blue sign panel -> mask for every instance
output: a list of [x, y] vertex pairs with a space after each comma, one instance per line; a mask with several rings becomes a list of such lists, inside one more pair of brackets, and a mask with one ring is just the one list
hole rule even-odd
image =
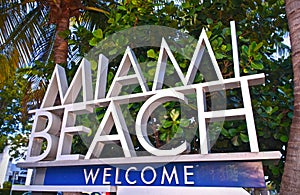
[[261, 162], [180, 162], [171, 163], [165, 164], [154, 163], [144, 164], [116, 165], [113, 166], [107, 165], [101, 165], [62, 167], [51, 167], [47, 168], [44, 183], [44, 185], [95, 185], [128, 186], [174, 186], [219, 187], [265, 187], [264, 175]]

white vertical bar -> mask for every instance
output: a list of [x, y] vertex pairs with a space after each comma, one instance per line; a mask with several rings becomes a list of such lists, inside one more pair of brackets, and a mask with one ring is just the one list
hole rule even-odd
[[108, 69], [109, 59], [107, 58], [102, 54], [100, 54], [99, 57], [98, 64], [97, 77], [95, 91], [95, 95], [94, 99], [97, 100], [103, 98], [105, 98], [106, 87], [107, 83], [107, 73]]
[[198, 116], [199, 128], [199, 132], [200, 148], [201, 154], [208, 154], [208, 145], [207, 130], [205, 116], [205, 96], [202, 86], [200, 86], [196, 88], [197, 98]]
[[252, 108], [248, 82], [246, 79], [241, 79], [241, 88], [243, 101], [244, 107], [246, 111], [245, 113], [246, 119], [247, 128], [248, 132], [249, 140], [251, 152], [259, 152], [259, 150], [257, 138], [255, 125]]
[[31, 184], [31, 180], [33, 173], [33, 169], [28, 169], [27, 171], [26, 182], [25, 180], [25, 185], [28, 186]]
[[235, 78], [236, 78], [240, 77], [239, 60], [238, 51], [237, 38], [236, 33], [236, 29], [235, 22], [233, 21], [230, 22], [231, 29], [232, 45], [233, 58], [234, 70]]

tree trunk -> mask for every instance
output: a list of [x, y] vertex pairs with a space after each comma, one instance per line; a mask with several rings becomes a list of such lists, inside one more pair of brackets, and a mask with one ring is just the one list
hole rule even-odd
[[60, 36], [60, 32], [63, 32], [69, 29], [70, 19], [72, 16], [78, 17], [80, 14], [79, 10], [82, 9], [83, 5], [82, 5], [80, 0], [47, 0], [47, 2], [50, 8], [50, 23], [56, 24], [57, 28], [56, 29], [56, 37], [54, 45], [54, 62], [57, 64], [66, 64], [67, 62], [68, 50], [68, 42], [65, 38]]
[[288, 143], [286, 159], [283, 177], [282, 178], [280, 195], [293, 195], [300, 194], [300, 0], [286, 0], [286, 10], [288, 21], [292, 50], [292, 58], [294, 77], [294, 114], [290, 131], [289, 141]]
[[69, 23], [70, 15], [67, 9], [63, 9], [65, 10], [62, 10], [62, 17], [57, 20], [56, 35], [54, 46], [54, 62], [57, 64], [65, 64], [67, 63], [68, 49], [68, 41], [62, 37], [59, 36], [59, 33], [69, 29]]

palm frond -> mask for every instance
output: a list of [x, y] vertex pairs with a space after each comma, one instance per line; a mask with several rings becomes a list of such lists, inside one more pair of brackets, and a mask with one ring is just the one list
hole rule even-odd
[[[15, 67], [21, 67], [31, 65], [35, 60], [45, 58], [43, 57], [48, 56], [49, 48], [49, 42], [52, 41], [55, 31], [54, 27], [47, 24], [48, 8], [39, 2], [31, 2], [27, 0], [26, 3], [18, 1], [1, 1], [0, 8], [0, 48], [1, 54], [7, 56], [8, 59], [14, 59], [15, 64], [11, 64]], [[19, 55], [13, 55], [13, 53], [16, 49]]]
[[[78, 18], [74, 19], [71, 23], [72, 24], [76, 24], [77, 27], [82, 27], [91, 32], [108, 24], [107, 23], [108, 18], [106, 15], [110, 14], [109, 13], [110, 8], [109, 7], [110, 3], [114, 3], [116, 2], [94, 0], [89, 0], [87, 1], [82, 1], [83, 6], [83, 10], [81, 10], [81, 14]], [[68, 62], [72, 62], [78, 65], [82, 58], [82, 54], [79, 53], [83, 51], [82, 50], [78, 48], [74, 48], [71, 44], [69, 47]], [[85, 36], [84, 39], [88, 39], [88, 36]], [[76, 37], [76, 33], [71, 36]], [[80, 40], [84, 42], [87, 40]], [[69, 66], [71, 66], [70, 63]]]
[[109, 14], [109, 10], [110, 10], [109, 6], [109, 2], [107, 1], [89, 0], [91, 1], [83, 1], [83, 6], [84, 10], [79, 19], [80, 25], [84, 26], [85, 28], [91, 31], [97, 28], [99, 28], [106, 25], [107, 18], [106, 15]]

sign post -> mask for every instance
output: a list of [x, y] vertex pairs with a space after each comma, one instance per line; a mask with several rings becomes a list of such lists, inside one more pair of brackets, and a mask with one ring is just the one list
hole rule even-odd
[[[224, 79], [222, 75], [206, 33], [203, 29], [185, 75], [178, 64], [165, 37], [161, 39], [160, 51], [151, 90], [147, 83], [133, 50], [127, 47], [110, 86], [106, 92], [109, 59], [104, 54], [99, 55], [97, 76], [94, 91], [92, 81], [92, 69], [89, 60], [83, 59], [69, 87], [64, 69], [56, 65], [40, 109], [32, 111], [35, 115], [26, 161], [18, 166], [36, 169], [31, 185], [27, 186], [14, 186], [13, 190], [26, 190], [36, 192], [47, 192], [58, 191], [79, 193], [84, 191], [93, 192], [117, 192], [117, 186], [125, 186], [132, 187], [143, 186], [214, 187], [248, 187], [265, 188], [262, 160], [279, 159], [281, 155], [279, 151], [265, 152], [260, 152], [258, 144], [252, 109], [249, 86], [264, 84], [264, 74], [241, 76], [239, 72], [239, 64], [234, 22], [231, 22], [232, 42], [235, 78]], [[184, 105], [188, 105], [188, 97], [192, 93], [196, 98], [198, 129], [195, 134], [199, 135], [199, 154], [188, 154], [191, 146], [188, 140], [182, 139], [173, 143], [172, 147], [160, 148], [154, 145], [149, 138], [148, 124], [152, 114], [162, 104], [173, 101]], [[208, 134], [209, 121], [245, 120], [247, 126], [250, 148], [250, 152], [226, 153], [210, 153], [210, 142]], [[243, 101], [243, 107], [232, 109], [221, 108], [208, 110], [206, 100], [209, 94], [232, 89], [240, 89]], [[93, 113], [95, 108], [107, 108], [97, 129], [93, 129], [76, 123], [76, 117], [85, 114]], [[88, 145], [88, 149], [85, 155], [73, 154], [71, 150], [73, 137], [77, 134], [92, 134], [93, 138]], [[129, 128], [121, 108], [122, 104], [143, 102], [134, 121], [134, 130]], [[165, 87], [165, 75], [169, 59], [183, 86]], [[123, 157], [102, 158], [101, 156], [105, 150], [105, 146], [111, 143], [118, 143]], [[122, 95], [121, 88], [134, 84], [140, 88], [142, 92]], [[132, 139], [132, 131], [136, 136], [136, 140], [148, 155], [139, 155]], [[194, 83], [197, 71], [202, 71], [206, 82], [200, 83]], [[203, 62], [205, 54], [209, 57], [209, 67]], [[60, 105], [54, 104], [59, 98]]]

